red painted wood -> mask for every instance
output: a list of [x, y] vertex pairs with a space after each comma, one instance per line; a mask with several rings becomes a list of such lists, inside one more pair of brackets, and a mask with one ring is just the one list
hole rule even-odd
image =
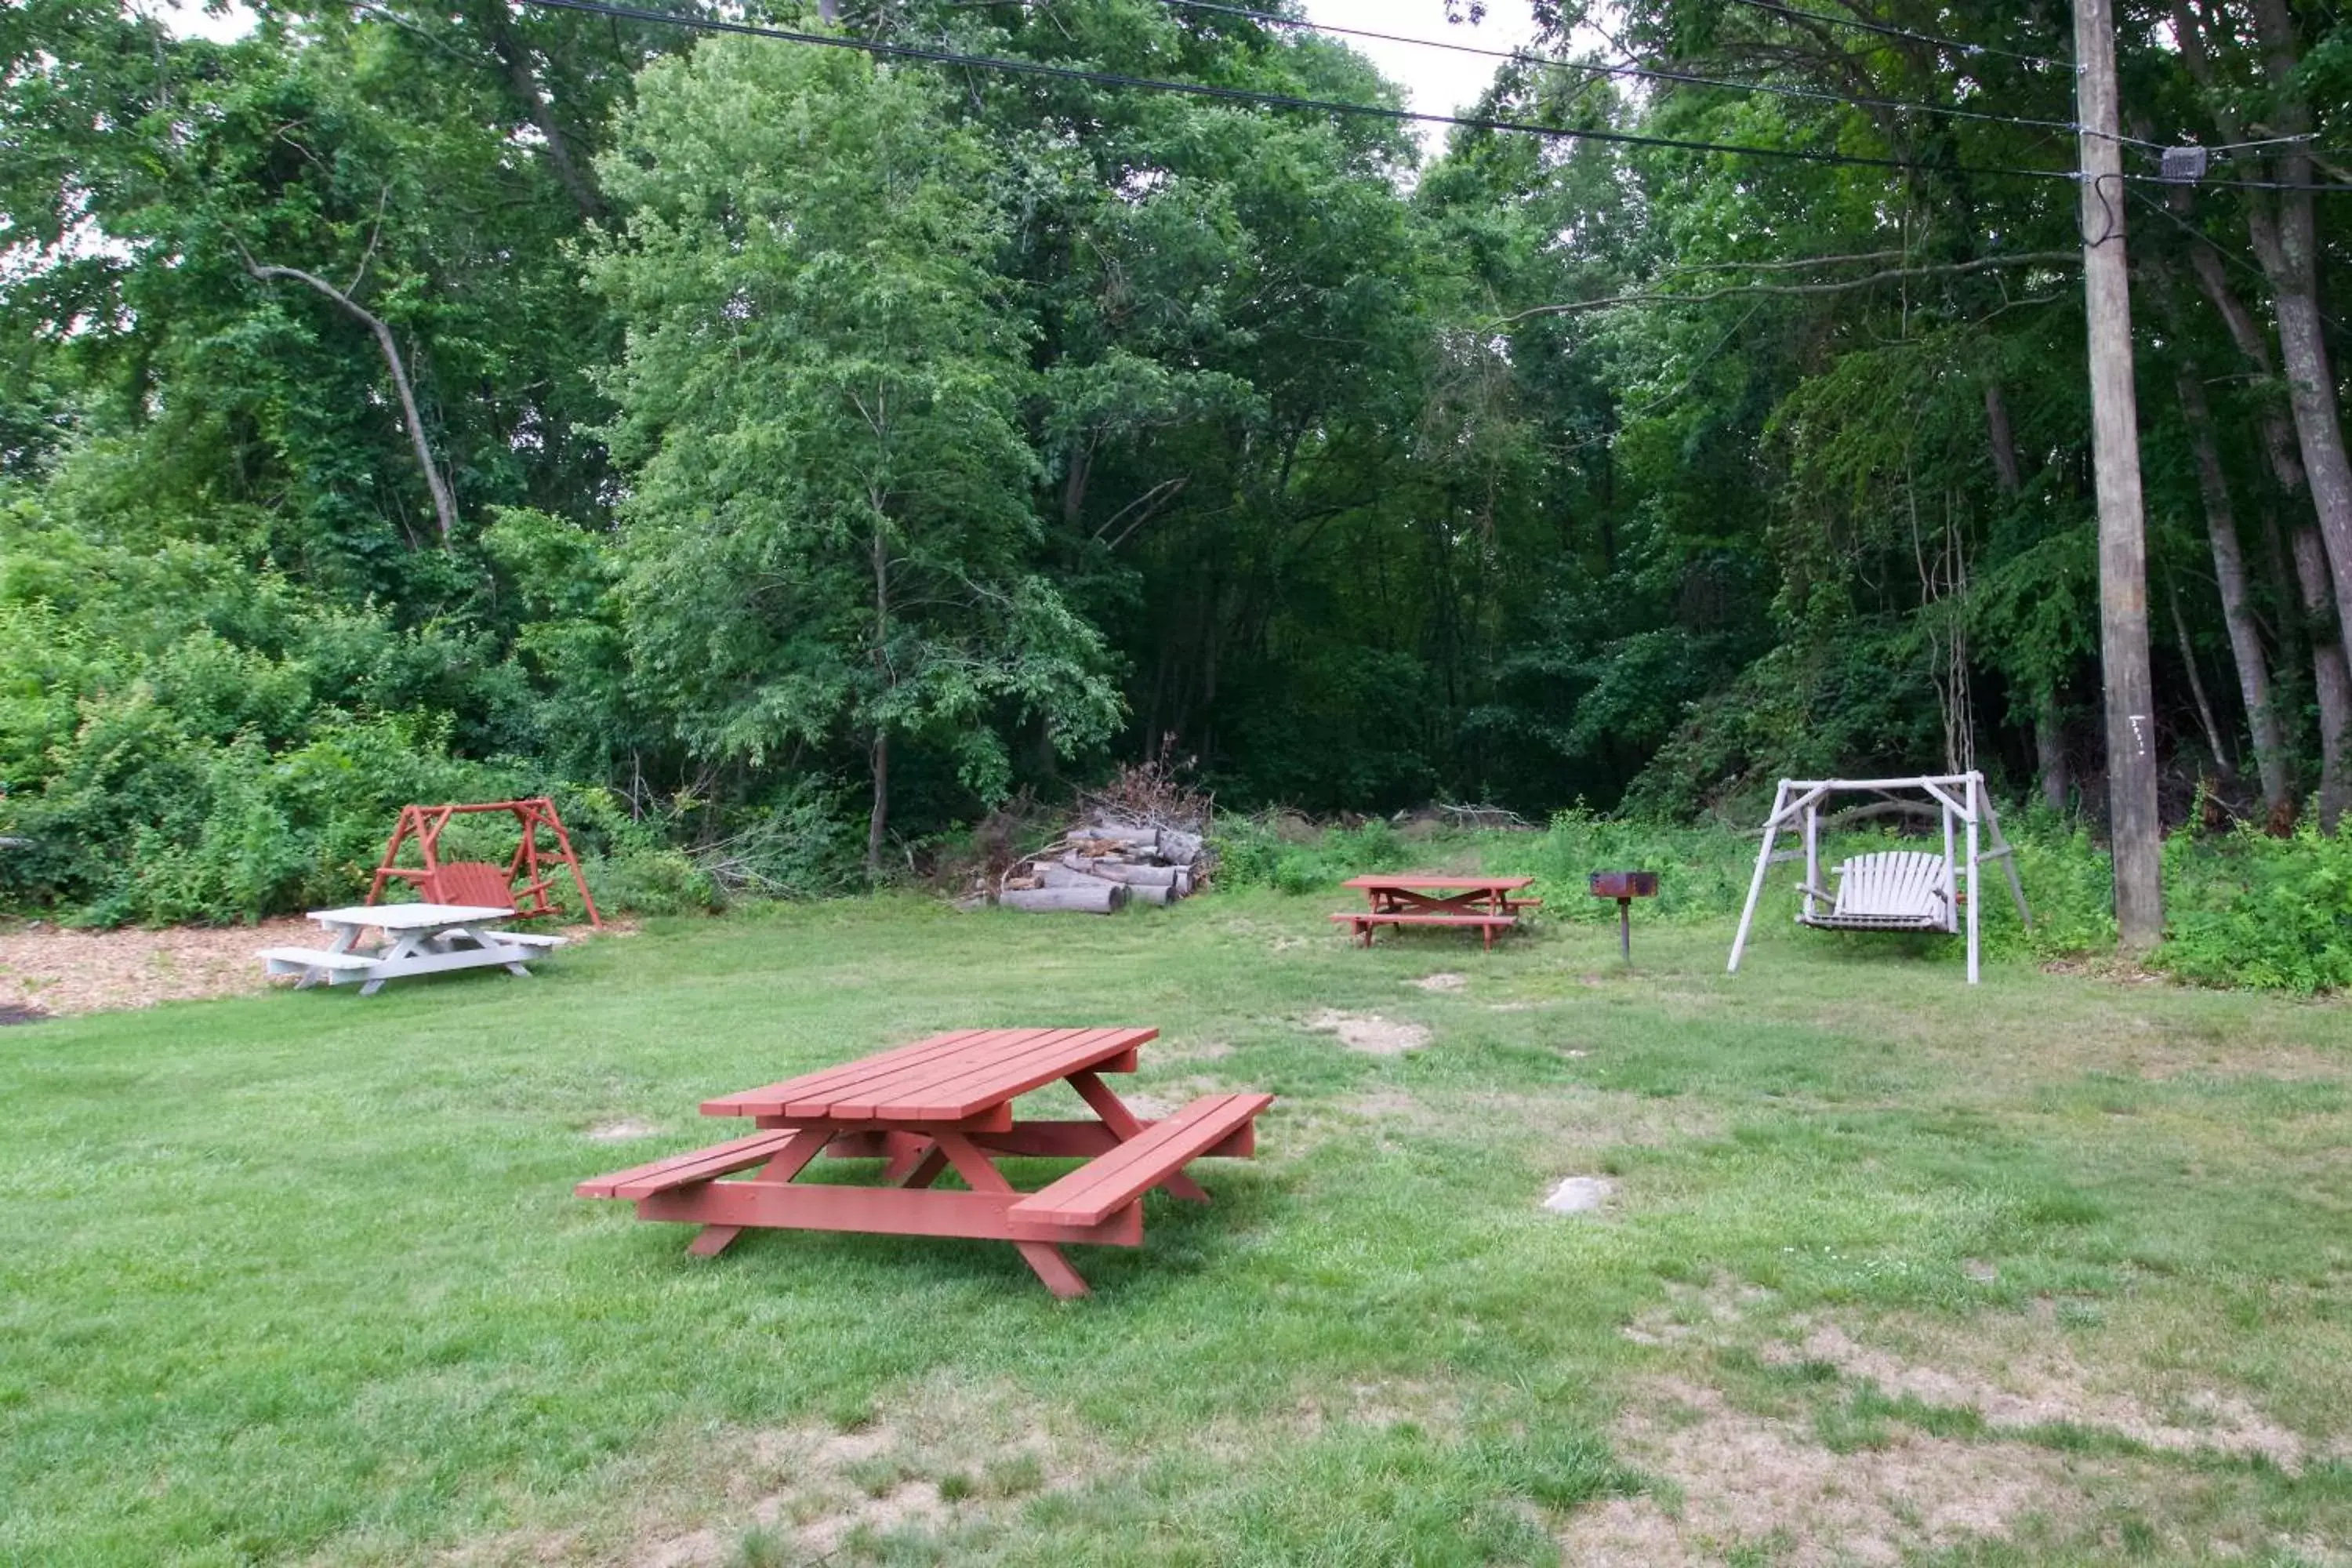
[[1136, 1139], [1125, 1142], [1015, 1205], [1018, 1217], [1075, 1225], [1093, 1224], [1137, 1198], [1165, 1177], [1259, 1114], [1275, 1098], [1265, 1094], [1232, 1094], [1202, 1098]]
[[688, 1250], [691, 1256], [706, 1258], [714, 1257], [722, 1252], [739, 1237], [743, 1227], [731, 1226], [707, 1226], [700, 1230], [689, 1244]]
[[1014, 1124], [1010, 1101], [998, 1104], [970, 1117], [959, 1119], [890, 1121], [882, 1120], [840, 1121], [824, 1118], [770, 1116], [754, 1117], [755, 1124], [763, 1128], [781, 1128], [822, 1121], [840, 1134], [860, 1136], [897, 1131], [931, 1136], [940, 1130], [970, 1133], [1006, 1131]]
[[1060, 1077], [1071, 1054], [1088, 1061], [1116, 1033], [1108, 1030], [1066, 1029], [1008, 1032], [1007, 1036], [990, 1038], [950, 1058], [908, 1068], [845, 1089], [828, 1091], [816, 1101], [796, 1096], [784, 1106], [788, 1115], [795, 1105], [816, 1105], [819, 1113], [846, 1118], [882, 1116], [887, 1106], [892, 1114], [952, 1118], [970, 1114], [978, 1105], [998, 1103], [1013, 1096], [992, 1092], [996, 1083], [1042, 1070], [1041, 1083]]
[[719, 1183], [654, 1194], [638, 1201], [635, 1211], [642, 1219], [751, 1228], [775, 1228], [1139, 1247], [1143, 1237], [1140, 1209], [1109, 1215], [1100, 1224], [1076, 1226], [1013, 1216], [1010, 1212], [1021, 1197], [1015, 1193], [918, 1190], [749, 1180]]
[[418, 882], [420, 894], [426, 901], [455, 905], [514, 910], [517, 898], [505, 868], [487, 862], [450, 862], [442, 864]]
[[1009, 1103], [1010, 1100], [1083, 1068], [1131, 1063], [1136, 1047], [1158, 1035], [1156, 1028], [1117, 1028], [968, 1031], [940, 1037], [855, 1064], [704, 1102], [703, 1113], [827, 1121], [846, 1131], [850, 1124], [901, 1125], [957, 1121]]
[[[662, 1178], [677, 1172], [712, 1167], [711, 1174], [722, 1174], [760, 1164], [792, 1141], [798, 1130], [787, 1128], [761, 1132], [584, 1181], [575, 1187], [576, 1196], [601, 1198], [624, 1196], [619, 1188], [646, 1180]], [[690, 1174], [680, 1177], [683, 1182], [708, 1179], [705, 1175]]]
[[1328, 917], [1333, 922], [1351, 922], [1358, 925], [1432, 925], [1463, 927], [1476, 926], [1507, 929], [1518, 924], [1517, 916], [1507, 914], [1429, 914], [1400, 911], [1334, 912]]
[[776, 1083], [708, 1100], [700, 1107], [702, 1114], [717, 1116], [761, 1115], [794, 1095], [815, 1095], [835, 1086], [855, 1083], [885, 1063], [909, 1063], [961, 1048], [967, 1043], [991, 1032], [983, 1030], [963, 1030], [940, 1034], [861, 1059]]
[[1536, 879], [1530, 876], [1487, 877], [1405, 873], [1366, 874], [1346, 880], [1340, 886], [1366, 891], [1420, 889], [1474, 889], [1506, 894], [1534, 884]]
[[[506, 869], [504, 880], [510, 891], [493, 902], [528, 919], [555, 912], [546, 891], [553, 884], [553, 864], [567, 866], [591, 925], [601, 931], [603, 924], [561, 816], [551, 798], [533, 797], [502, 802], [404, 806], [373, 880], [366, 902], [378, 902], [388, 881], [404, 879], [424, 889], [441, 867], [437, 858], [439, 837], [454, 816], [505, 812], [516, 817], [520, 831], [518, 847]], [[403, 845], [414, 838], [422, 865], [404, 867], [397, 862]], [[554, 837], [553, 853], [542, 855], [538, 836], [542, 828]]]
[[1052, 1031], [1045, 1037], [975, 1051], [952, 1068], [945, 1065], [861, 1089], [855, 1098], [832, 1102], [835, 1114], [953, 1117], [969, 1115], [980, 1106], [1003, 1103], [1132, 1045], [1128, 1031], [1117, 1029]]
[[[976, 1194], [1000, 1195], [1010, 1201], [1015, 1196], [1009, 1182], [980, 1150], [961, 1135], [950, 1134], [940, 1137], [938, 1148]], [[1069, 1300], [1087, 1295], [1088, 1289], [1081, 1276], [1055, 1246], [1032, 1240], [1015, 1242], [1017, 1251], [1057, 1299]], [[1129, 1205], [1139, 1244], [1141, 1218], [1140, 1206]]]
[[[1068, 1082], [1121, 1142], [1131, 1141], [1145, 1132], [1145, 1127], [1095, 1073], [1083, 1071], [1070, 1075]], [[1159, 1185], [1178, 1199], [1204, 1204], [1210, 1200], [1206, 1192], [1181, 1172], [1171, 1173]]]

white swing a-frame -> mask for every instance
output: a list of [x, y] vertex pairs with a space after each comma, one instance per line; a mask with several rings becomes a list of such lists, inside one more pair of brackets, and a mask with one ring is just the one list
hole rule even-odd
[[[2011, 847], [2006, 843], [1979, 772], [1873, 780], [1780, 781], [1730, 957], [1727, 971], [1736, 973], [1770, 865], [1802, 860], [1805, 869], [1797, 923], [1822, 929], [1962, 934], [1967, 938], [1967, 981], [1973, 985], [1979, 978], [1978, 873], [1982, 861], [2000, 859], [2021, 919], [2030, 930], [2031, 920]], [[1942, 855], [1916, 850], [1885, 850], [1851, 858], [1834, 868], [1838, 887], [1823, 889], [1820, 863], [1820, 810], [1823, 799], [1843, 793], [1876, 794], [1892, 800], [1902, 790], [1922, 791], [1941, 808]], [[1802, 848], [1781, 850], [1777, 847], [1783, 832], [1798, 832]]]

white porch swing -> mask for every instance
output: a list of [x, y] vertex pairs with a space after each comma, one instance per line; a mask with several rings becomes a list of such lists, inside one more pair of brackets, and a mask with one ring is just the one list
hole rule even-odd
[[[1979, 772], [1874, 780], [1780, 781], [1729, 960], [1728, 972], [1736, 973], [1770, 865], [1802, 859], [1805, 870], [1797, 923], [1822, 929], [1874, 931], [1927, 931], [1967, 935], [1967, 983], [1976, 984], [1979, 977], [1978, 872], [1981, 862], [2000, 858], [2020, 917], [2030, 931], [2031, 921], [2011, 847], [2004, 839]], [[1894, 803], [1896, 791], [1922, 791], [1941, 807], [1942, 853], [1892, 849], [1854, 856], [1834, 868], [1835, 889], [1822, 888], [1820, 864], [1820, 806], [1824, 798], [1842, 793], [1876, 794]], [[1792, 830], [1801, 835], [1802, 849], [1779, 850], [1780, 835]], [[1980, 831], [1990, 839], [1990, 848], [1980, 847]]]

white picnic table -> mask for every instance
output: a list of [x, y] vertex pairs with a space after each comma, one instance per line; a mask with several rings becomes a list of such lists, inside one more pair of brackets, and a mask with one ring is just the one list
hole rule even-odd
[[[323, 949], [280, 947], [260, 951], [268, 975], [296, 975], [298, 987], [360, 982], [362, 996], [372, 994], [389, 980], [476, 967], [503, 966], [515, 975], [529, 976], [524, 962], [564, 942], [562, 937], [495, 929], [494, 923], [516, 918], [513, 909], [427, 903], [354, 906], [308, 912], [307, 918], [320, 924], [331, 939]], [[370, 929], [381, 929], [387, 940], [382, 946], [361, 951], [359, 940]]]

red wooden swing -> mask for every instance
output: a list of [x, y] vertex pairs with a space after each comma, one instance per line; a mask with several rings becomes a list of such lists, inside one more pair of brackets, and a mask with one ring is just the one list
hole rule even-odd
[[[538, 797], [503, 802], [404, 806], [373, 879], [366, 902], [377, 903], [388, 880], [397, 879], [410, 882], [429, 901], [469, 904], [510, 903], [519, 917], [538, 917], [556, 912], [547, 896], [556, 863], [568, 866], [592, 926], [602, 931], [603, 924], [560, 816], [551, 798]], [[443, 862], [438, 856], [439, 835], [454, 816], [497, 812], [512, 813], [521, 828], [519, 847], [503, 869], [488, 862]], [[423, 859], [420, 867], [395, 864], [403, 845], [414, 837]], [[542, 826], [553, 834], [554, 848], [544, 857], [549, 868], [544, 872], [538, 835]]]

